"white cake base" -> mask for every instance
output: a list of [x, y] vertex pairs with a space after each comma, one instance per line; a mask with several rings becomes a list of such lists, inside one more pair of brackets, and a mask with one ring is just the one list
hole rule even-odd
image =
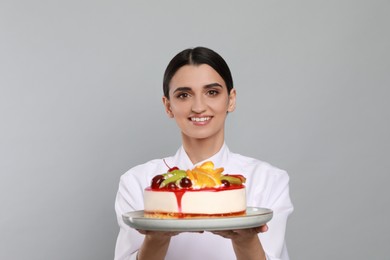
[[146, 189], [144, 193], [144, 208], [145, 216], [152, 217], [180, 217], [226, 216], [244, 215], [246, 210], [246, 193], [244, 185], [237, 188], [216, 189], [194, 190], [175, 190], [175, 191], [163, 189], [159, 190]]

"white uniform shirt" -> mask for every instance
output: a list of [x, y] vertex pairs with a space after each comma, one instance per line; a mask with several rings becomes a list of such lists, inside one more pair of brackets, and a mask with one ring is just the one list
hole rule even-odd
[[[274, 260], [278, 259], [289, 260], [285, 243], [285, 233], [287, 220], [293, 208], [289, 195], [289, 178], [286, 172], [261, 161], [230, 152], [225, 143], [219, 152], [205, 161], [211, 160], [216, 167], [223, 167], [226, 174], [243, 174], [246, 178], [247, 205], [251, 207], [258, 207], [269, 208], [273, 210], [273, 218], [268, 224], [268, 231], [258, 235], [268, 258]], [[142, 243], [144, 236], [126, 225], [121, 218], [123, 213], [144, 209], [143, 198], [143, 190], [150, 185], [151, 179], [158, 174], [165, 173], [168, 169], [161, 158], [136, 166], [121, 176], [115, 203], [115, 208], [120, 229], [115, 250], [115, 260], [128, 260], [135, 259], [136, 254]], [[201, 259], [214, 260], [223, 260], [236, 259], [230, 240], [208, 232], [201, 233], [182, 233], [171, 238], [170, 244], [165, 260], [197, 260]], [[181, 169], [192, 169], [194, 166], [182, 146], [173, 157], [165, 158], [166, 163], [171, 167], [177, 166]]]

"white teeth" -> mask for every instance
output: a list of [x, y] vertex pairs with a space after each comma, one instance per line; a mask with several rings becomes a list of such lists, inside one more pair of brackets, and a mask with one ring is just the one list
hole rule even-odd
[[198, 118], [196, 117], [194, 118], [195, 117], [191, 118], [191, 121], [200, 122], [208, 121], [210, 118], [211, 117], [206, 117]]

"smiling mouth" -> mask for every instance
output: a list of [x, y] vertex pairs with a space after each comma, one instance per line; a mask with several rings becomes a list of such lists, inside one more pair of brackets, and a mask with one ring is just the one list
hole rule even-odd
[[211, 117], [192, 117], [189, 119], [193, 122], [205, 122], [211, 119]]

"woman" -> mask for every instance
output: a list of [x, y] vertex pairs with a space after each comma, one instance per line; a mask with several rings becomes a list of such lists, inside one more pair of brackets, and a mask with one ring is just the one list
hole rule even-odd
[[236, 104], [236, 91], [233, 87], [233, 80], [228, 66], [221, 56], [212, 50], [202, 47], [191, 49], [186, 49], [175, 56], [169, 64], [164, 75], [163, 88], [164, 93], [163, 102], [167, 115], [175, 120], [181, 131], [182, 145], [174, 156], [163, 158], [169, 166], [176, 166], [182, 169], [190, 169], [205, 161], [212, 160], [217, 167], [224, 167], [225, 172], [238, 172], [243, 174], [247, 179], [246, 185], [248, 206], [271, 208], [274, 212], [273, 218], [268, 224], [261, 227], [246, 229], [215, 232], [194, 233], [188, 232], [164, 232], [136, 230], [130, 228], [122, 221], [122, 214], [130, 211], [143, 210], [143, 189], [149, 185], [153, 176], [167, 171], [167, 167], [162, 159], [150, 161], [131, 169], [121, 177], [120, 183], [115, 205], [120, 231], [118, 236], [115, 254], [115, 260], [130, 259], [146, 260], [161, 259], [184, 259], [188, 260], [237, 259], [249, 260], [254, 259], [288, 259], [285, 243], [285, 232], [287, 219], [293, 208], [289, 196], [288, 176], [286, 172], [261, 161], [230, 152], [224, 140], [225, 122], [228, 113], [234, 111]]

